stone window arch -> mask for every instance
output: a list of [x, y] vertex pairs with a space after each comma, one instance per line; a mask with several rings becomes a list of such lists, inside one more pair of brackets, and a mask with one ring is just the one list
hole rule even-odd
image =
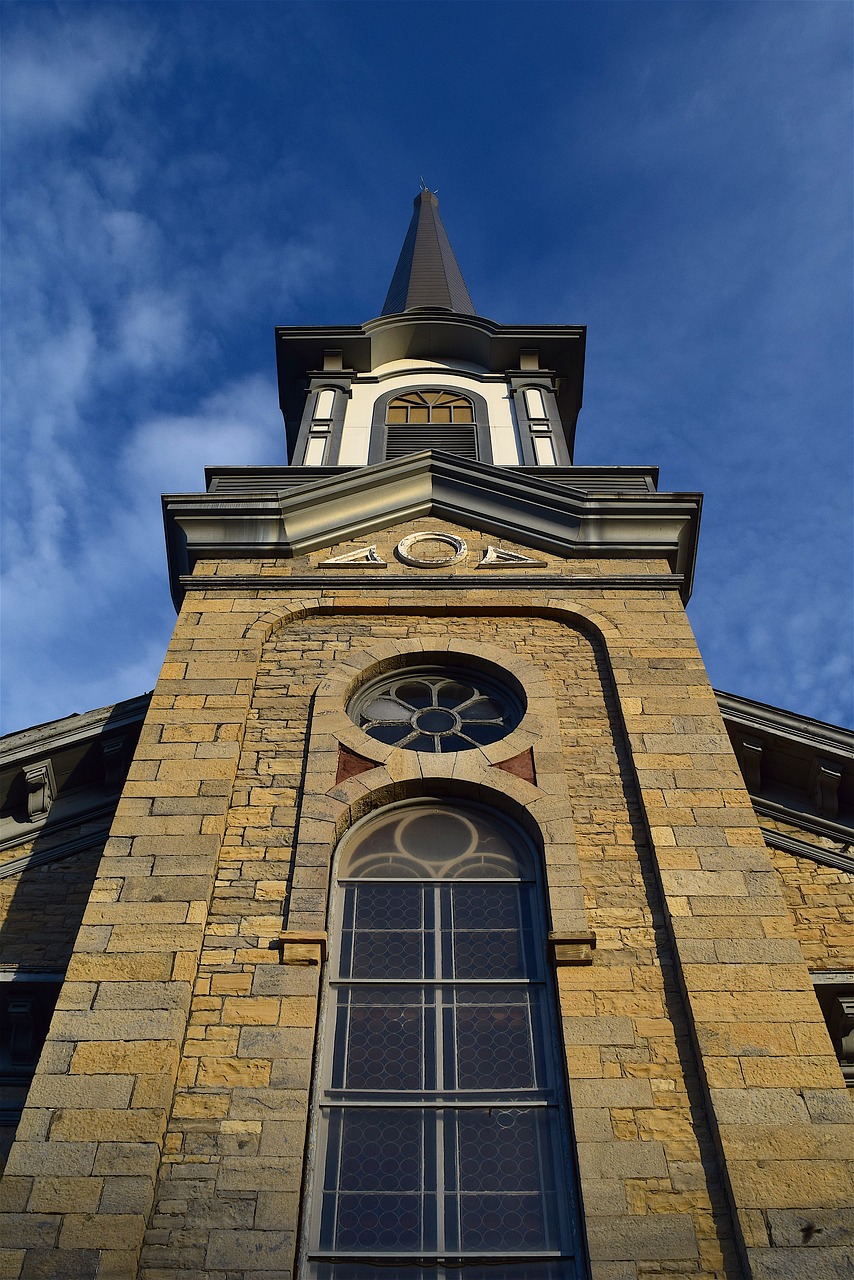
[[379, 809], [356, 825], [339, 844], [330, 933], [330, 957], [315, 1097], [314, 1158], [302, 1274], [308, 1280], [386, 1280], [391, 1263], [396, 1280], [458, 1280], [466, 1274], [498, 1280], [568, 1280], [586, 1275], [562, 1069], [555, 1051], [556, 1008], [546, 963], [545, 920], [537, 850], [514, 822], [480, 805], [442, 798], [423, 798]]

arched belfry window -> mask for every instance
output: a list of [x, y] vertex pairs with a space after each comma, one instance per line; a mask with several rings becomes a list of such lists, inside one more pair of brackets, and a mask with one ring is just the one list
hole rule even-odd
[[429, 448], [441, 449], [475, 460], [478, 456], [474, 406], [469, 398], [455, 391], [443, 390], [415, 390], [397, 396], [388, 402], [386, 410], [386, 458], [390, 459]]
[[566, 1280], [584, 1274], [574, 1173], [561, 1073], [556, 1064], [554, 1003], [546, 972], [543, 916], [534, 851], [516, 826], [479, 807], [434, 801], [395, 805], [354, 828], [339, 853], [317, 1098], [319, 1112], [303, 1275], [316, 1280], [486, 1280]]

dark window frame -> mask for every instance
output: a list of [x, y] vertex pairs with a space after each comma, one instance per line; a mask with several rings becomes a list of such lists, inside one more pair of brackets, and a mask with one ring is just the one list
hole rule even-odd
[[[454, 1280], [473, 1274], [482, 1280], [481, 1267], [496, 1280], [553, 1280], [587, 1276], [576, 1155], [572, 1139], [564, 1060], [559, 1041], [559, 1016], [552, 974], [546, 960], [546, 908], [541, 857], [531, 839], [509, 818], [476, 803], [463, 804], [436, 796], [401, 802], [373, 812], [354, 826], [336, 849], [330, 911], [331, 958], [322, 1003], [312, 1128], [314, 1163], [306, 1181], [311, 1190], [304, 1221], [308, 1240], [299, 1274], [306, 1280], [383, 1280], [391, 1257], [400, 1258], [395, 1275]], [[455, 1192], [445, 1158], [437, 1157], [427, 1134], [446, 1135], [481, 1117], [489, 1143], [490, 1126], [521, 1123], [541, 1135], [536, 1162], [545, 1181], [525, 1193], [539, 1204], [543, 1223], [559, 1236], [535, 1248], [462, 1248], [463, 1237], [443, 1237], [455, 1215], [440, 1228], [432, 1250], [420, 1243], [402, 1251], [396, 1243], [374, 1251], [330, 1246], [330, 1211], [339, 1214], [338, 1197], [345, 1193], [324, 1186], [333, 1165], [341, 1178], [347, 1113], [364, 1123], [372, 1108], [381, 1126], [393, 1114], [420, 1117], [424, 1132], [421, 1229], [426, 1231], [431, 1202], [436, 1225], [447, 1213], [445, 1196], [462, 1205], [467, 1194], [489, 1199], [487, 1190], [472, 1192], [459, 1183]], [[422, 992], [420, 1007], [447, 1010], [462, 998], [462, 1008], [476, 986], [487, 1011], [507, 1000], [505, 987], [520, 993], [511, 1000], [529, 1005], [532, 1084], [473, 1088], [468, 1102], [448, 1082], [447, 1067], [426, 1030], [417, 1056], [424, 1072], [417, 1090], [348, 1084], [345, 1080], [351, 1058], [351, 1022], [355, 989], [371, 1004], [373, 988], [390, 994], [378, 1002], [383, 1010], [396, 1008], [394, 989], [417, 988]], [[462, 817], [498, 832], [519, 863], [517, 873], [492, 870], [475, 877], [459, 873], [411, 878], [355, 869], [352, 859], [382, 824], [405, 829], [407, 819], [437, 808], [447, 817]], [[518, 954], [527, 956], [517, 977], [494, 976], [461, 977], [454, 960], [453, 977], [447, 967], [447, 946], [456, 956], [457, 925], [443, 943], [440, 898], [452, 902], [455, 885], [488, 892], [491, 884], [501, 893], [515, 887], [519, 913]], [[423, 908], [423, 978], [396, 977], [380, 964], [381, 975], [368, 972], [357, 978], [353, 965], [358, 895], [367, 885], [384, 890], [396, 886], [435, 906]], [[471, 1161], [473, 1148], [459, 1147], [452, 1161]], [[483, 989], [494, 989], [499, 1004], [492, 1006]], [[436, 1080], [430, 1090], [431, 1062]], [[429, 1180], [433, 1171], [438, 1180], [434, 1188]]]

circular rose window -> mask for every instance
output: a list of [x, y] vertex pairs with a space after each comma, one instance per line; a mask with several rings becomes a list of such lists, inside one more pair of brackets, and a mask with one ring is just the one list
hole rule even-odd
[[505, 685], [479, 671], [456, 668], [412, 668], [379, 678], [362, 687], [348, 706], [348, 714], [365, 732], [378, 741], [412, 750], [436, 753], [466, 750], [491, 744], [506, 736], [518, 725], [524, 712], [523, 700]]

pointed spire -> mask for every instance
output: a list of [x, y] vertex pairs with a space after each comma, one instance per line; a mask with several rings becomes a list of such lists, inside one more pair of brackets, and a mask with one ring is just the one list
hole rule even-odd
[[423, 188], [414, 201], [414, 211], [381, 314], [390, 315], [422, 307], [444, 308], [457, 313], [472, 315], [476, 313], [438, 211], [438, 199], [433, 192]]

